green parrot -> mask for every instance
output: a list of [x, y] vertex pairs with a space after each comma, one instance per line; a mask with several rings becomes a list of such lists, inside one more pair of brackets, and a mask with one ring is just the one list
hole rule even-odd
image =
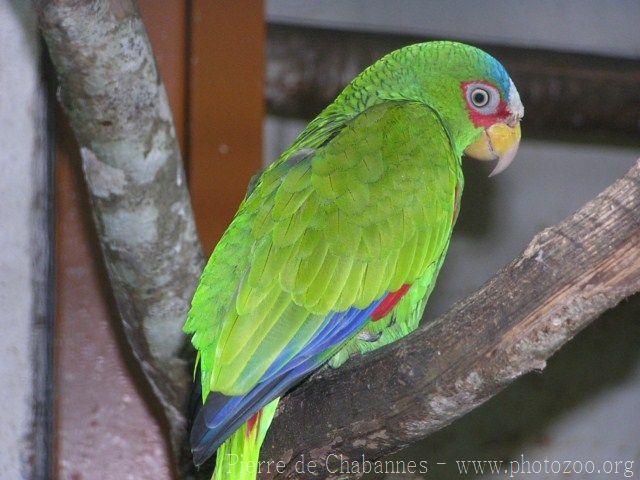
[[524, 110], [517, 91], [503, 66], [490, 55], [474, 47], [455, 42], [439, 41], [406, 46], [385, 56], [357, 76], [326, 109], [315, 118], [280, 157], [258, 177], [214, 251], [202, 275], [184, 327], [198, 352], [199, 406], [192, 425], [190, 439], [195, 465], [201, 465], [218, 450], [214, 479], [253, 480], [256, 476], [260, 447], [271, 422], [280, 396], [315, 370], [327, 364], [337, 367], [352, 355], [378, 348], [416, 329], [447, 252], [464, 184], [461, 162], [463, 153], [480, 160], [498, 160], [492, 175], [503, 171], [516, 155]]

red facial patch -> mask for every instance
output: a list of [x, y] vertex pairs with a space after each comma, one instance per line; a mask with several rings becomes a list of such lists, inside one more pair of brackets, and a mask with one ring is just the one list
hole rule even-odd
[[478, 86], [484, 86], [490, 92], [494, 92], [499, 96], [497, 88], [493, 85], [485, 81], [480, 80], [460, 83], [466, 107], [469, 113], [469, 117], [476, 128], [487, 128], [499, 122], [504, 122], [509, 118], [510, 114], [507, 103], [500, 96], [497, 106], [489, 112], [485, 113], [479, 108], [472, 104], [469, 100], [469, 89]]

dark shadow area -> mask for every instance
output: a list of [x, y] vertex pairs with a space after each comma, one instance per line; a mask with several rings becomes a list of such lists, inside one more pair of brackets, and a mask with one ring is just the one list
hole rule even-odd
[[491, 234], [493, 230], [493, 217], [499, 211], [495, 203], [495, 194], [496, 182], [488, 176], [487, 164], [463, 158], [463, 165], [465, 181], [459, 216], [455, 228], [455, 234], [473, 237], [481, 237]]

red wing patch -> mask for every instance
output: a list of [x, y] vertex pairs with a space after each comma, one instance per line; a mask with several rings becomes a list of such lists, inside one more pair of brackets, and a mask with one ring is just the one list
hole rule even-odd
[[373, 321], [378, 321], [389, 313], [406, 293], [409, 289], [411, 285], [409, 284], [404, 284], [401, 288], [394, 292], [389, 293], [373, 312], [371, 313], [371, 317]]
[[249, 437], [251, 434], [254, 428], [258, 423], [260, 419], [262, 412], [262, 410], [260, 410], [250, 418], [247, 422], [246, 436]]

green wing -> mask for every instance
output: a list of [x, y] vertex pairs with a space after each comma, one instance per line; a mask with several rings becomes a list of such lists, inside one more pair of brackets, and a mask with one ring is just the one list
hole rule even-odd
[[[299, 141], [261, 176], [214, 251], [202, 275], [184, 330], [193, 334], [192, 342], [199, 352], [204, 399], [211, 390], [228, 395], [242, 395], [253, 387], [286, 346], [292, 357], [306, 345], [328, 314], [353, 307], [365, 308], [384, 295], [419, 279], [440, 260], [450, 236], [459, 166], [446, 131], [436, 115], [424, 105], [397, 101], [372, 107], [345, 124], [339, 132], [333, 125], [326, 144], [310, 149]], [[320, 144], [321, 134], [302, 133]]]

